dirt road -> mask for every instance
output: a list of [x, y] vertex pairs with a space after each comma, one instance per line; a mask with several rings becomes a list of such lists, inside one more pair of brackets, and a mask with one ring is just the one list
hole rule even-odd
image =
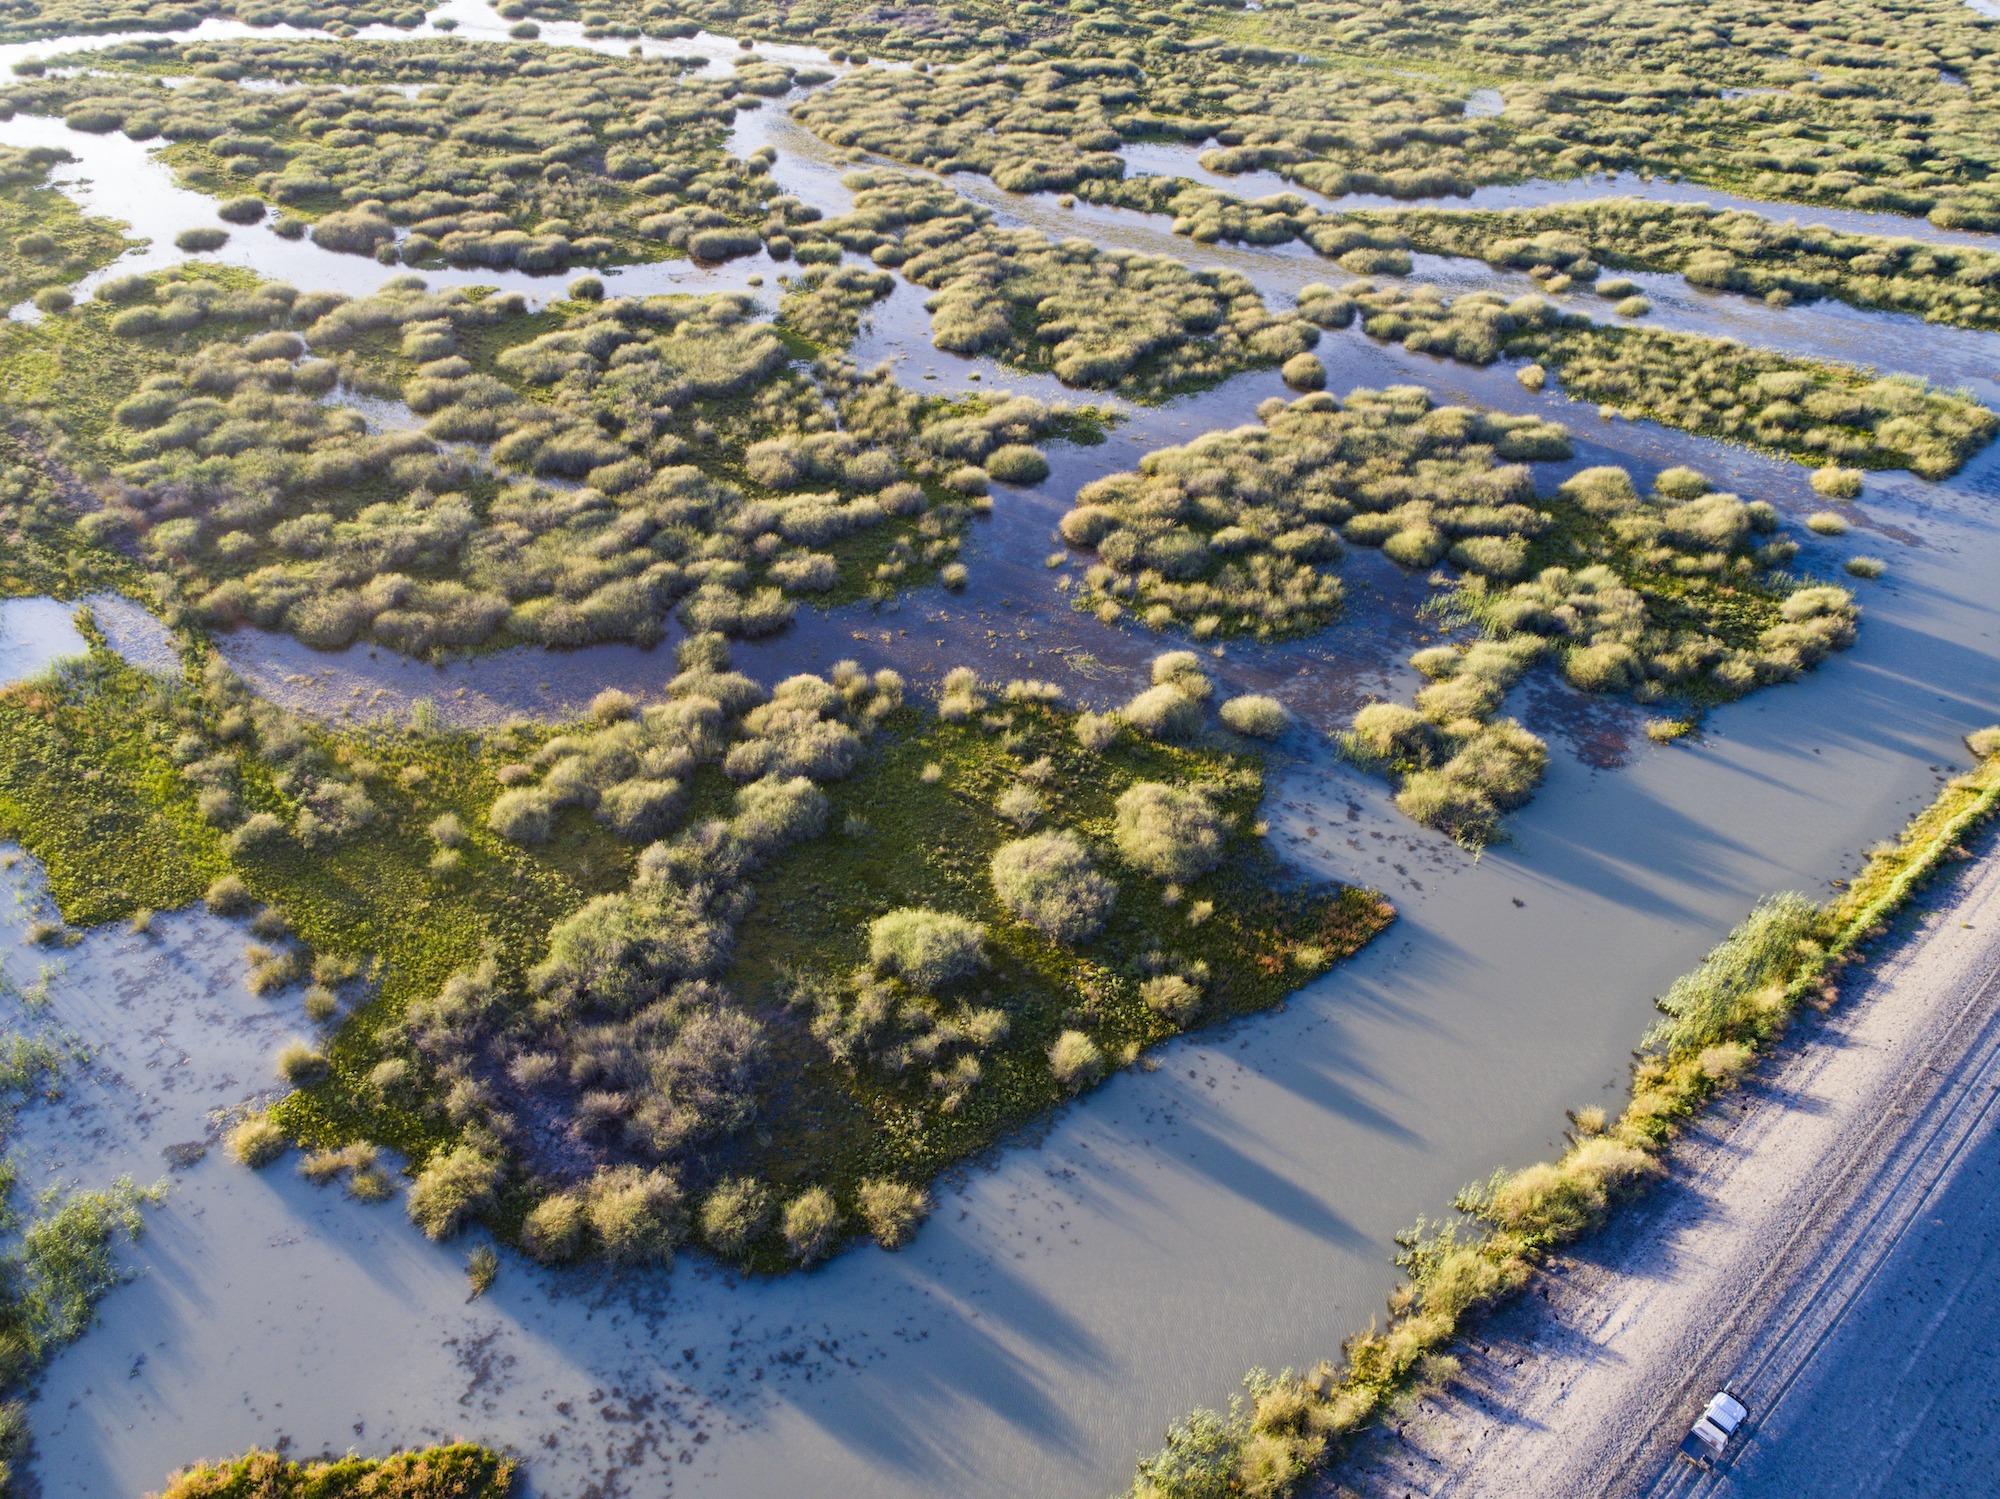
[[[1840, 1003], [1824, 1018], [1807, 1013], [1763, 1070], [1674, 1150], [1672, 1180], [1538, 1279], [1530, 1294], [1481, 1327], [1454, 1389], [1410, 1406], [1366, 1444], [1320, 1493], [1493, 1499], [1720, 1494], [1817, 1499], [1886, 1495], [1992, 1495], [2000, 1486], [2000, 871], [1990, 835], [1975, 860], [1938, 882], [1898, 927], [1909, 935], [1867, 969], [1850, 971]], [[1718, 1469], [1702, 1472], [1674, 1452], [1711, 1393], [1726, 1386], [1752, 1411]]]

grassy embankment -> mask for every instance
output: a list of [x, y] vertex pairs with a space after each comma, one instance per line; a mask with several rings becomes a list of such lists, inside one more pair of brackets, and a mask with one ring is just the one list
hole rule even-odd
[[1561, 1157], [1466, 1187], [1455, 1202], [1460, 1216], [1438, 1229], [1422, 1223], [1401, 1237], [1397, 1262], [1410, 1278], [1390, 1299], [1388, 1321], [1348, 1339], [1339, 1362], [1327, 1361], [1306, 1376], [1253, 1371], [1227, 1416], [1200, 1410], [1171, 1426], [1163, 1450], [1141, 1463], [1130, 1492], [1134, 1499], [1219, 1499], [1225, 1495], [1277, 1496], [1292, 1493], [1307, 1475], [1337, 1462], [1348, 1440], [1410, 1392], [1449, 1380], [1458, 1368], [1449, 1350], [1486, 1311], [1520, 1292], [1551, 1254], [1584, 1237], [1667, 1173], [1667, 1150], [1711, 1100], [1733, 1088], [1781, 1036], [1800, 1003], [1823, 1009], [1837, 998], [1839, 976], [1883, 936], [1910, 895], [1944, 867], [1968, 856], [1964, 844], [2000, 806], [2000, 727], [1970, 736], [1980, 762], [1910, 823], [1895, 846], [1877, 849], [1837, 901], [1822, 909], [1791, 893], [1770, 897], [1658, 1001], [1665, 1017], [1648, 1035], [1633, 1071], [1632, 1100], [1615, 1120], [1593, 1107], [1572, 1112], [1571, 1148]]
[[512, 1492], [519, 1469], [513, 1461], [473, 1444], [450, 1444], [378, 1459], [350, 1457], [301, 1462], [262, 1450], [217, 1463], [199, 1463], [172, 1476], [156, 1499], [500, 1499]]

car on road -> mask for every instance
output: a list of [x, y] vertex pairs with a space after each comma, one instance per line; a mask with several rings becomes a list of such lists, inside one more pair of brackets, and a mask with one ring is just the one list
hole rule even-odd
[[1731, 1435], [1747, 1415], [1747, 1408], [1725, 1390], [1717, 1392], [1679, 1447], [1680, 1452], [1702, 1467], [1710, 1466], [1721, 1457]]

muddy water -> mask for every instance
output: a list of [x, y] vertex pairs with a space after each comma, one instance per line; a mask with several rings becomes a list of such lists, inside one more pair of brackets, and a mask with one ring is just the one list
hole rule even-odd
[[[812, 1274], [746, 1287], [688, 1258], [668, 1277], [547, 1276], [509, 1258], [493, 1294], [467, 1305], [460, 1247], [426, 1246], [395, 1208], [366, 1208], [305, 1185], [284, 1165], [253, 1176], [212, 1153], [182, 1170], [98, 1328], [53, 1364], [35, 1410], [39, 1474], [52, 1492], [143, 1493], [189, 1458], [289, 1440], [293, 1451], [373, 1451], [453, 1434], [522, 1452], [535, 1494], [1092, 1495], [1114, 1487], [1168, 1419], [1194, 1403], [1218, 1403], [1246, 1366], [1316, 1360], [1381, 1308], [1391, 1233], [1497, 1164], [1553, 1150], [1563, 1107], [1616, 1100], [1655, 994], [1767, 889], [1824, 890], [1855, 849], [1892, 832], [1964, 755], [1955, 736], [2000, 715], [2000, 537], [1992, 521], [2000, 464], [1989, 454], [1948, 485], [1882, 476], [1850, 510], [1892, 572], [1859, 588], [1867, 613], [1859, 645], [1808, 678], [1716, 713], [1698, 743], [1652, 747], [1631, 707], [1582, 699], [1538, 675], [1509, 704], [1557, 748], [1548, 780], [1507, 844], [1475, 861], [1399, 819], [1383, 787], [1332, 762], [1320, 737], [1367, 695], [1407, 694], [1423, 587], [1365, 550], [1349, 561], [1350, 621], [1302, 647], [1226, 646], [1213, 667], [1232, 689], [1276, 690], [1307, 722], [1272, 760], [1272, 838], [1304, 870], [1379, 885], [1402, 913], [1383, 940], [1270, 1016], [1159, 1051], [1157, 1070], [1123, 1073], [1026, 1142], [942, 1185], [938, 1212], [901, 1255], [860, 1250]], [[152, 937], [91, 933], [50, 979], [51, 1019], [106, 1048], [63, 1105], [23, 1117], [30, 1170], [85, 1184], [160, 1174], [162, 1148], [211, 1138], [210, 1112], [268, 1087], [270, 1058], [303, 1019], [242, 990], [240, 928], [192, 913], [161, 918]], [[1244, 422], [1280, 385], [1268, 372], [1130, 418], [1102, 447], [1055, 450], [1052, 478], [1029, 491], [998, 490], [964, 595], [915, 594], [895, 610], [802, 611], [795, 630], [738, 658], [765, 680], [848, 655], [922, 676], [949, 665], [1056, 678], [1094, 702], [1129, 694], [1158, 639], [1071, 613], [1048, 531], [1077, 486], [1157, 445]], [[276, 698], [364, 718], [427, 696], [465, 723], [573, 714], [602, 684], [655, 691], [673, 671], [666, 650], [502, 655], [436, 669], [361, 649], [331, 658], [247, 634], [228, 641], [231, 658]], [[1333, 389], [1414, 380], [1446, 398], [1557, 416], [1578, 432], [1577, 458], [1542, 475], [1613, 460], [1644, 474], [1678, 461], [1793, 513], [1824, 507], [1796, 467], [1523, 391], [1504, 365], [1481, 371], [1370, 343], [1354, 330], [1321, 341]], [[910, 384], [1041, 386], [929, 348], [919, 292], [902, 285], [878, 311], [862, 358], [900, 357]], [[781, 181], [837, 212], [839, 166], [776, 138]], [[1313, 257], [1241, 251], [1265, 275], [1324, 276]], [[1800, 568], [1828, 575], [1862, 538], [1809, 542]], [[22, 984], [42, 958], [12, 941], [0, 950]], [[25, 903], [0, 917], [18, 930], [37, 908], [30, 869]], [[1772, 338], [1798, 327], [1796, 310], [1767, 314]], [[1238, 252], [1168, 240], [1178, 258]], [[744, 125], [783, 131], [770, 106]]]

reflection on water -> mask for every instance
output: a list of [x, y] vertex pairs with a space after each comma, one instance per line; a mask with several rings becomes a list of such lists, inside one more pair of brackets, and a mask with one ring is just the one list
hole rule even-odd
[[[1713, 714], [1700, 742], [1653, 747], [1630, 706], [1581, 699], [1541, 672], [1509, 704], [1561, 750], [1510, 844], [1472, 860], [1396, 815], [1385, 787], [1330, 758], [1323, 736], [1367, 696], [1407, 696], [1427, 585], [1362, 549], [1346, 564], [1350, 617], [1317, 640], [1288, 646], [1227, 645], [1210, 663], [1231, 690], [1275, 691], [1305, 722], [1270, 760], [1270, 835], [1301, 869], [1382, 887], [1402, 914], [1385, 938], [1275, 1014], [1161, 1049], [1158, 1071], [1122, 1073], [1023, 1148], [998, 1152], [941, 1189], [939, 1211], [901, 1255], [861, 1250], [813, 1273], [746, 1287], [689, 1257], [668, 1277], [548, 1276], [510, 1259], [494, 1292], [467, 1306], [459, 1250], [426, 1246], [399, 1215], [306, 1187], [285, 1164], [253, 1176], [212, 1153], [181, 1172], [97, 1330], [54, 1362], [35, 1407], [39, 1475], [49, 1492], [143, 1493], [192, 1457], [288, 1442], [294, 1451], [378, 1451], [452, 1434], [524, 1452], [536, 1494], [1093, 1495], [1115, 1486], [1172, 1415], [1220, 1399], [1246, 1366], [1311, 1363], [1381, 1309], [1392, 1233], [1495, 1166], [1553, 1150], [1564, 1107], [1616, 1101], [1650, 1001], [1765, 890], [1821, 884], [1928, 798], [2000, 691], [2000, 550], [1991, 453], [1947, 485], [1875, 475], [1859, 506], [1892, 570], [1866, 586], [1860, 643], [1807, 678]], [[91, 933], [51, 980], [52, 1018], [104, 1049], [62, 1108], [29, 1111], [21, 1135], [31, 1170], [65, 1182], [159, 1175], [162, 1147], [214, 1138], [208, 1111], [270, 1087], [270, 1055], [303, 1017], [243, 990], [238, 930], [195, 912], [160, 919], [151, 937]], [[1100, 705], [1132, 693], [1162, 639], [1070, 611], [1050, 530], [1079, 486], [1157, 446], [1248, 421], [1280, 382], [1266, 371], [1125, 418], [1101, 447], [1057, 448], [1042, 486], [997, 490], [965, 593], [916, 592], [891, 609], [802, 610], [786, 636], [739, 649], [739, 663], [766, 681], [849, 656], [927, 680], [950, 665], [1053, 679]], [[436, 668], [363, 646], [330, 656], [247, 631], [222, 640], [231, 661], [270, 696], [331, 717], [368, 720], [430, 697], [452, 723], [573, 717], [602, 685], [656, 693], [673, 673], [669, 647], [504, 653]], [[1333, 390], [1411, 380], [1447, 399], [1567, 419], [1579, 436], [1574, 460], [1537, 469], [1545, 487], [1580, 465], [1618, 461], [1643, 477], [1678, 462], [1795, 515], [1823, 506], [1798, 466], [1525, 392], [1505, 364], [1480, 370], [1373, 343], [1352, 329], [1321, 340]], [[1980, 372], [1989, 340], [1834, 307], [1763, 310], [1653, 280], [1657, 319], [1815, 351], [1851, 338], [1871, 362]], [[1243, 270], [1274, 299], [1330, 269], [1302, 248], [1196, 246], [1145, 216], [1010, 196], [963, 176], [953, 183], [1015, 222]], [[1063, 391], [929, 346], [922, 290], [900, 282], [855, 352], [863, 364], [891, 358], [914, 389]], [[50, 125], [98, 182], [146, 182], [142, 203], [95, 200], [161, 242], [213, 215], [207, 199], [181, 200], [132, 143]], [[736, 149], [777, 144], [779, 182], [831, 215], [848, 206], [840, 159], [770, 105], [740, 117]], [[305, 286], [379, 285], [374, 263], [246, 234], [225, 251]], [[64, 605], [0, 605], [0, 636], [80, 648]], [[703, 272], [683, 263], [631, 269], [619, 290], [739, 285], [753, 262]], [[1471, 262], [1426, 260], [1418, 274], [1453, 289], [1522, 283]], [[498, 39], [507, 25], [471, 0], [452, 0], [462, 35]], [[1808, 538], [1799, 569], [1832, 576], [1851, 542]], [[1575, 182], [1486, 192], [1598, 195], [1631, 187]], [[97, 617], [123, 650], [138, 632], [108, 599]], [[25, 983], [37, 955], [10, 941], [0, 958]]]

